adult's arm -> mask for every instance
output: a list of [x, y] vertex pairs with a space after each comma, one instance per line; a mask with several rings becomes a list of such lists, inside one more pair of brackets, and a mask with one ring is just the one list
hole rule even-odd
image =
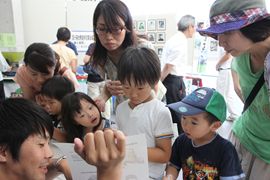
[[231, 72], [232, 74], [233, 86], [234, 84], [234, 89], [236, 93], [243, 103], [244, 103], [244, 99], [240, 85], [239, 81], [239, 77], [237, 73], [238, 72], [235, 72], [232, 68]]
[[232, 57], [230, 53], [226, 52], [225, 53], [218, 61], [216, 65], [216, 68], [217, 72], [218, 70], [222, 64], [226, 62], [227, 61]]
[[169, 75], [172, 70], [173, 66], [172, 64], [165, 64], [165, 65], [162, 70], [161, 75], [161, 81], [163, 81], [168, 75], [168, 73]]

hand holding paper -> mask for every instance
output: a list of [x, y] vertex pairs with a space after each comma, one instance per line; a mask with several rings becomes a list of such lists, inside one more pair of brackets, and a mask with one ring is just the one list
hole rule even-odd
[[116, 180], [121, 178], [123, 166], [123, 161], [125, 154], [125, 138], [124, 134], [120, 131], [113, 131], [108, 129], [104, 131], [97, 131], [94, 133], [88, 133], [85, 137], [83, 142], [79, 139], [76, 138], [74, 141], [75, 145], [74, 150], [88, 163], [97, 167], [97, 176], [98, 180], [106, 179], [111, 178]]

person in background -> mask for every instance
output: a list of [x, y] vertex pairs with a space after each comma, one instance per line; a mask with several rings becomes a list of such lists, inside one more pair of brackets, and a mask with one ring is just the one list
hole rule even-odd
[[[167, 104], [168, 104], [180, 101], [186, 94], [185, 85], [182, 77], [186, 74], [187, 70], [187, 52], [188, 54], [187, 45], [187, 38], [192, 38], [195, 32], [195, 18], [190, 15], [184, 15], [179, 21], [177, 25], [178, 27], [178, 32], [168, 40], [164, 46], [161, 61], [163, 64], [161, 75], [161, 80], [166, 88], [167, 89], [166, 96], [166, 100]], [[173, 122], [177, 123], [178, 129], [178, 133], [180, 134], [184, 131], [182, 131], [178, 116], [175, 112], [171, 111]]]
[[[225, 51], [235, 57], [232, 63], [232, 72], [238, 81], [233, 84], [238, 84], [235, 88], [240, 98], [245, 102], [255, 85], [263, 74], [265, 60], [268, 51], [267, 47], [261, 46], [258, 50], [258, 45], [268, 40], [270, 35], [270, 14], [267, 12], [264, 0], [251, 0], [247, 1], [237, 0], [216, 0], [211, 7], [210, 12], [210, 27], [199, 31], [201, 33], [219, 40], [220, 46], [224, 47]], [[269, 179], [270, 175], [270, 112], [270, 106], [268, 90], [266, 83], [263, 83], [261, 88], [253, 96], [254, 98], [252, 102], [237, 120], [233, 124], [232, 132], [230, 135], [230, 139], [236, 147], [241, 163], [243, 169], [246, 175], [246, 179], [257, 179], [258, 177], [263, 180]]]
[[0, 50], [0, 104], [5, 98], [5, 96], [4, 85], [2, 72], [5, 72], [10, 70], [11, 68], [7, 62], [6, 61], [1, 52]]
[[72, 72], [76, 74], [77, 68], [77, 57], [73, 50], [69, 48], [66, 46], [71, 37], [71, 33], [69, 29], [65, 27], [60, 27], [57, 32], [57, 41], [56, 43], [51, 45], [51, 47], [60, 57], [60, 64], [64, 65], [66, 67], [71, 69], [72, 71]]
[[183, 175], [183, 179], [236, 179], [234, 180], [244, 179], [245, 176], [241, 168], [240, 162], [235, 148], [232, 143], [218, 135], [216, 131], [226, 119], [226, 104], [222, 95], [213, 89], [205, 87], [197, 89], [187, 96], [182, 101], [167, 105], [167, 106], [177, 113], [182, 114], [181, 123], [184, 133], [177, 138], [173, 144], [171, 157], [166, 169], [166, 173], [163, 180], [176, 180], [179, 172], [182, 168]]
[[219, 134], [223, 137], [227, 139], [229, 138], [229, 134], [231, 131], [233, 121], [238, 118], [241, 114], [243, 107], [243, 103], [239, 97], [237, 95], [234, 90], [234, 88], [231, 71], [231, 63], [233, 58], [230, 53], [226, 52], [225, 52], [223, 48], [219, 47], [218, 49], [220, 58], [217, 63], [216, 65], [216, 69], [218, 72], [218, 74], [216, 82], [216, 90], [221, 94], [222, 94], [225, 100], [227, 107], [227, 112], [228, 112], [226, 120], [218, 130]]
[[[76, 45], [72, 42], [70, 41], [68, 41], [66, 45], [67, 47], [73, 50], [76, 56], [78, 56], [78, 53]], [[55, 44], [58, 42], [56, 41], [54, 42], [52, 43]]]
[[[103, 91], [105, 84], [105, 82], [103, 78], [99, 75], [97, 71], [93, 66], [91, 60], [92, 55], [95, 48], [95, 43], [91, 43], [88, 48], [84, 57], [83, 61], [85, 65], [84, 71], [88, 74], [87, 81], [88, 89], [87, 93], [90, 97], [94, 99], [100, 95]], [[102, 112], [103, 117], [107, 118], [105, 119], [110, 119], [110, 112], [111, 110], [110, 105], [110, 101], [107, 101], [105, 104], [105, 108], [104, 112]]]
[[116, 119], [115, 121], [118, 128], [126, 135], [134, 135], [144, 133], [147, 140], [147, 150], [149, 165], [149, 177], [152, 179], [159, 179], [162, 177], [165, 166], [169, 159], [173, 134], [172, 121], [169, 109], [165, 107], [165, 104], [159, 100], [155, 98], [155, 94], [152, 90], [158, 82], [160, 78], [160, 65], [159, 58], [153, 50], [147, 48], [129, 47], [123, 53], [118, 64], [118, 78], [123, 86], [123, 90], [128, 99], [120, 104], [118, 106], [116, 110]]

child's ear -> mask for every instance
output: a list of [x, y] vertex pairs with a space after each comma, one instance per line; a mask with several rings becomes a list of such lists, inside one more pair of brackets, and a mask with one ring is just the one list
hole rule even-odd
[[8, 156], [6, 148], [2, 146], [0, 146], [0, 162], [6, 162], [7, 160], [7, 156]]
[[223, 124], [219, 121], [215, 121], [217, 122], [212, 123], [211, 128], [212, 131], [215, 131]]

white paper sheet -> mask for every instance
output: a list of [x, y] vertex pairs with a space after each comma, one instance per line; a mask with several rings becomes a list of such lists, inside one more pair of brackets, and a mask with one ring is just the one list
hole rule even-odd
[[[124, 160], [123, 175], [122, 180], [144, 180], [148, 179], [148, 166], [147, 149], [146, 140], [144, 134], [139, 135], [129, 136], [128, 135], [126, 143], [126, 155]], [[53, 143], [62, 153], [66, 155], [72, 172], [72, 176], [74, 180], [97, 180], [96, 173], [96, 167], [88, 164], [74, 151], [74, 144], [70, 143]]]

